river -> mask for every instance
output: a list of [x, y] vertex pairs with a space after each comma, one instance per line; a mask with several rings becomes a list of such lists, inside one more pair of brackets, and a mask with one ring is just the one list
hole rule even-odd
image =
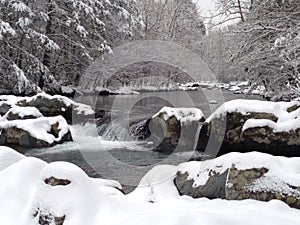
[[[246, 96], [226, 91], [222, 92], [214, 90], [203, 89], [200, 91], [190, 91], [186, 92], [182, 91], [142, 93], [138, 95], [98, 96], [80, 96], [74, 100], [89, 104], [95, 108], [99, 115], [105, 119], [112, 121], [99, 127], [102, 129], [101, 136], [98, 135], [99, 130], [94, 123], [72, 126], [72, 135], [75, 142], [66, 143], [48, 148], [30, 149], [26, 151], [25, 155], [39, 158], [47, 162], [62, 161], [72, 162], [80, 167], [90, 176], [95, 178], [100, 177], [118, 180], [124, 187], [124, 191], [128, 193], [153, 166], [160, 164], [171, 164], [176, 165], [187, 160], [192, 153], [177, 153], [172, 155], [168, 155], [157, 152], [151, 150], [147, 141], [139, 142], [129, 136], [127, 127], [131, 121], [141, 121], [146, 118], [150, 117], [157, 112], [164, 106], [179, 107], [195, 107], [200, 108], [207, 117], [225, 101], [236, 99], [262, 99], [258, 96]], [[108, 112], [104, 116], [100, 112]]]

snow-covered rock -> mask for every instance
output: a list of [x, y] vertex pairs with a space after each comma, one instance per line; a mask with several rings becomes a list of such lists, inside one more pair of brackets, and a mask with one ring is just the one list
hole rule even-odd
[[73, 140], [72, 139], [70, 133], [69, 128], [67, 123], [71, 124], [74, 120], [80, 123], [88, 120], [94, 117], [94, 110], [88, 105], [78, 103], [66, 97], [57, 95], [52, 96], [44, 93], [41, 93], [32, 97], [20, 97], [9, 95], [4, 95], [0, 96], [0, 144], [11, 145], [17, 145], [29, 147], [42, 147]]
[[94, 224], [98, 216], [97, 214], [101, 209], [100, 205], [105, 204], [106, 197], [80, 168], [71, 163], [61, 162], [54, 162], [45, 166], [40, 174], [37, 184], [36, 190], [31, 207], [32, 214], [28, 219], [28, 224], [62, 224], [66, 225], [85, 224]]
[[150, 124], [149, 124], [154, 143], [156, 143], [157, 149], [158, 151], [169, 152], [173, 151], [173, 149], [177, 147], [181, 147], [186, 150], [190, 150], [194, 147], [196, 139], [196, 135], [199, 127], [201, 123], [205, 120], [204, 116], [201, 110], [196, 108], [177, 108], [163, 107], [158, 113], [153, 116]]
[[205, 197], [210, 198], [221, 198], [231, 200], [254, 199], [264, 201], [269, 201], [273, 199], [277, 199], [283, 201], [292, 207], [300, 209], [300, 158], [290, 158], [278, 157], [256, 152], [250, 153], [231, 153], [212, 160], [200, 162], [189, 162], [181, 165], [175, 179], [175, 184], [181, 194], [191, 196], [195, 198]]
[[16, 145], [30, 147], [42, 147], [49, 146], [66, 141], [71, 141], [72, 139], [70, 132], [69, 127], [65, 119], [61, 116], [54, 117], [42, 117], [34, 119], [18, 120], [10, 120], [12, 121], [4, 120], [0, 120], [0, 127], [1, 131], [0, 138], [0, 144], [5, 145]]
[[17, 104], [23, 107], [28, 106], [37, 108], [44, 116], [51, 117], [60, 115], [64, 117], [70, 125], [73, 121], [73, 117], [81, 119], [84, 121], [94, 115], [94, 110], [90, 106], [83, 104], [75, 102], [67, 97], [56, 95], [52, 96], [44, 93], [41, 93], [35, 96], [25, 98], [17, 102]]
[[293, 156], [300, 156], [300, 127], [299, 123], [300, 115], [300, 101], [286, 102], [271, 102], [255, 100], [234, 100], [225, 103], [220, 107], [206, 120], [201, 129], [200, 135], [197, 148], [200, 151], [209, 151], [211, 152], [219, 150], [215, 145], [208, 145], [208, 142], [213, 143], [218, 143], [220, 147], [219, 155], [233, 151], [245, 152], [250, 151], [260, 151], [276, 155]]
[[79, 118], [77, 121], [80, 121], [80, 117], [84, 121], [91, 118], [95, 113], [93, 109], [89, 106], [84, 104], [78, 103], [68, 98], [63, 96], [57, 95], [52, 96], [45, 93], [40, 93], [36, 95], [31, 97], [21, 97], [9, 95], [4, 95], [0, 96], [0, 114], [4, 115], [8, 110], [14, 106], [27, 107], [35, 107], [43, 116], [47, 117], [51, 117], [61, 115], [66, 119], [69, 124], [73, 123], [72, 122], [72, 117]]
[[10, 109], [8, 111], [1, 119], [10, 120], [25, 119], [29, 119], [38, 118], [43, 116], [39, 110], [37, 108], [33, 107], [21, 107], [16, 105], [12, 105]]

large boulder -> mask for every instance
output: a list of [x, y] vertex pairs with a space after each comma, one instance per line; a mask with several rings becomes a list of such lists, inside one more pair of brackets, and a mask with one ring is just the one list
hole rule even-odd
[[197, 146], [197, 150], [210, 153], [212, 157], [234, 151], [243, 152], [258, 151], [268, 153], [275, 155], [292, 156], [300, 156], [300, 109], [300, 102], [269, 102], [254, 100], [233, 100], [224, 104], [206, 120], [201, 129]]
[[7, 112], [1, 119], [12, 120], [13, 120], [32, 119], [41, 117], [43, 116], [39, 110], [37, 108], [33, 107], [22, 107], [14, 105], [12, 105], [10, 109]]
[[67, 141], [73, 141], [70, 132], [69, 127], [65, 119], [61, 115], [56, 117], [42, 117], [34, 119], [19, 120], [15, 120], [11, 121], [5, 120], [0, 121], [0, 127], [1, 131], [0, 140], [0, 144], [5, 145], [11, 146], [36, 147], [48, 147], [60, 143]]
[[26, 107], [34, 107], [38, 109], [43, 115], [47, 117], [51, 117], [60, 115], [64, 117], [69, 124], [72, 124], [74, 117], [78, 121], [86, 122], [89, 118], [90, 119], [94, 118], [94, 110], [89, 106], [75, 102], [68, 98], [63, 96], [57, 95], [52, 96], [44, 93], [42, 93], [35, 96], [29, 98], [25, 98], [17, 103], [19, 106]]
[[275, 199], [282, 201], [292, 207], [300, 209], [300, 184], [299, 180], [300, 162], [300, 158], [288, 158], [278, 157], [256, 152], [250, 153], [231, 153], [212, 160], [208, 160], [203, 162], [189, 162], [181, 165], [174, 180], [175, 185], [181, 195], [187, 195], [196, 198], [206, 197], [211, 199], [220, 198], [230, 200], [234, 200], [253, 199], [263, 201], [269, 201]]
[[203, 114], [201, 110], [196, 108], [177, 108], [163, 107], [158, 113], [153, 116], [151, 120], [148, 124], [151, 134], [151, 140], [153, 141], [157, 151], [165, 152], [167, 153], [171, 152], [175, 149], [187, 151], [192, 151], [196, 143], [197, 139], [198, 132], [202, 122], [205, 120]]

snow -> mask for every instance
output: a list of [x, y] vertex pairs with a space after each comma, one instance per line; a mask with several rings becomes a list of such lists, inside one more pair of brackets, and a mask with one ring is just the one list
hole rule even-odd
[[176, 166], [168, 165], [159, 165], [150, 170], [142, 179], [139, 184], [137, 188], [131, 193], [126, 196], [126, 198], [132, 201], [136, 201], [149, 202], [156, 203], [168, 199], [175, 198], [179, 196], [179, 194], [174, 184], [173, 180], [175, 176], [178, 169]]
[[24, 158], [26, 157], [17, 152], [13, 149], [5, 146], [0, 146], [0, 171], [1, 171], [13, 164], [19, 161]]
[[26, 116], [33, 116], [37, 118], [43, 116], [40, 112], [39, 110], [34, 107], [22, 107], [14, 105], [12, 105], [8, 112], [3, 116], [0, 120], [7, 119], [8, 115], [11, 113], [17, 115], [22, 118], [24, 118]]
[[61, 86], [61, 89], [62, 93], [66, 94], [70, 94], [74, 93], [74, 88], [73, 87], [65, 86]]
[[241, 88], [238, 86], [231, 86], [229, 89], [229, 91], [236, 92], [234, 91], [239, 91]]
[[226, 115], [226, 113], [238, 112], [244, 115], [245, 115], [250, 112], [267, 113], [273, 114], [278, 117], [278, 122], [290, 120], [292, 118], [299, 115], [300, 111], [298, 110], [288, 114], [287, 110], [289, 107], [296, 106], [294, 105], [300, 106], [300, 102], [296, 101], [286, 102], [272, 102], [256, 100], [246, 100], [238, 99], [236, 100], [229, 101], [225, 103], [214, 112], [206, 121], [206, 122], [210, 122], [214, 118], [220, 117], [221, 116]]
[[[105, 196], [81, 169], [73, 164], [64, 162], [54, 162], [45, 166], [40, 174], [39, 181], [36, 188], [36, 191], [31, 208], [35, 210], [39, 209], [43, 213], [50, 214], [61, 217], [65, 215], [66, 219], [63, 225], [75, 225], [90, 224], [88, 225], [96, 224], [96, 222], [99, 217], [98, 213], [105, 204], [109, 207], [108, 197]], [[45, 184], [44, 179], [54, 177], [58, 179], [66, 179], [71, 181], [70, 184], [63, 186], [52, 186]], [[30, 217], [27, 224], [37, 224]], [[39, 219], [36, 217], [35, 221]]]
[[270, 120], [262, 119], [251, 119], [247, 120], [243, 126], [242, 131], [244, 132], [249, 129], [259, 127], [268, 127], [272, 129], [274, 133], [282, 132], [286, 132], [295, 131], [300, 128], [300, 118], [297, 118], [286, 121], [276, 123]]
[[12, 9], [13, 7], [14, 11], [19, 12], [23, 12], [32, 13], [31, 10], [25, 3], [21, 2], [16, 2], [12, 4]]
[[54, 95], [52, 96], [48, 94], [44, 93], [40, 93], [36, 95], [31, 97], [21, 97], [10, 95], [4, 95], [0, 96], [0, 101], [9, 103], [10, 104], [16, 104], [21, 101], [23, 101], [30, 102], [35, 100], [40, 97], [42, 97], [51, 100], [56, 99], [63, 102], [66, 106], [69, 106], [74, 105], [73, 110], [77, 111], [78, 114], [87, 115], [92, 115], [95, 113], [93, 109], [89, 106], [85, 104], [79, 103], [76, 102], [66, 97], [59, 95]]
[[[39, 140], [42, 140], [50, 144], [54, 143], [55, 142], [59, 142], [64, 136], [66, 134], [69, 132], [69, 127], [65, 119], [61, 116], [57, 116], [55, 117], [42, 117], [33, 119], [8, 121], [4, 120], [0, 121], [0, 129], [6, 129], [12, 127], [16, 127], [25, 131], [29, 132], [31, 136]], [[47, 133], [51, 131], [51, 126], [55, 124], [58, 123], [58, 127], [59, 131], [58, 137], [56, 137], [49, 133]]]
[[16, 24], [20, 26], [22, 29], [26, 27], [27, 26], [29, 26], [32, 22], [29, 18], [25, 18], [21, 17], [22, 18], [19, 18]]
[[166, 121], [170, 118], [174, 116], [179, 121], [182, 123], [184, 123], [192, 121], [199, 121], [204, 118], [204, 114], [203, 113], [200, 109], [196, 108], [179, 108], [163, 107], [158, 113], [152, 116], [152, 118], [159, 117], [162, 113], [164, 117], [163, 119]]
[[58, 95], [54, 95], [52, 96], [45, 93], [40, 93], [30, 98], [27, 98], [26, 101], [29, 102], [34, 100], [39, 97], [43, 97], [51, 100], [53, 99], [57, 99], [62, 102], [67, 106], [75, 105], [74, 106], [73, 110], [75, 110], [80, 114], [87, 115], [91, 115], [95, 113], [93, 109], [89, 106], [81, 103], [78, 103], [66, 97]]
[[215, 100], [212, 100], [208, 103], [211, 104], [217, 104], [219, 103]]
[[32, 87], [36, 86], [30, 82], [26, 77], [23, 70], [22, 70], [15, 64], [13, 64], [13, 68], [18, 81], [16, 86], [18, 90], [19, 94], [20, 92], [21, 94], [22, 90], [27, 89], [32, 89], [29, 87]]
[[[189, 162], [179, 165], [179, 170], [182, 173], [188, 172], [189, 178], [194, 180], [194, 187], [200, 186], [206, 184], [210, 174], [211, 170], [221, 174], [234, 165], [237, 169], [241, 170], [245, 170], [253, 168], [260, 168], [264, 167], [270, 170], [262, 177], [260, 181], [256, 186], [257, 189], [265, 190], [268, 188], [274, 190], [273, 188], [283, 190], [282, 186], [275, 184], [282, 183], [287, 183], [294, 186], [300, 186], [300, 158], [293, 158], [277, 157], [262, 153], [256, 152], [249, 153], [231, 153], [212, 160], [208, 160], [201, 162]], [[284, 190], [288, 192], [288, 189]]]
[[[195, 225], [203, 224], [208, 225], [250, 225], [257, 224], [272, 225], [276, 224], [283, 225], [299, 225], [300, 211], [289, 207], [285, 203], [275, 200], [268, 202], [262, 202], [253, 200], [231, 201], [218, 199], [210, 200], [205, 198], [195, 199], [185, 196], [179, 196], [172, 180], [178, 169], [187, 170], [195, 174], [199, 172], [200, 162], [191, 162], [177, 166], [159, 166], [152, 169], [141, 181], [140, 186], [130, 195], [105, 195], [103, 190], [118, 183], [110, 181], [90, 179], [80, 168], [70, 163], [62, 162], [56, 162], [48, 164], [35, 158], [23, 158], [0, 172], [0, 225], [37, 225], [40, 214], [46, 215], [65, 216], [64, 225], [80, 225], [84, 224], [93, 225], [101, 224], [106, 225], [130, 225], [134, 224], [145, 225], [151, 225], [155, 224], [168, 225], [182, 224]], [[271, 168], [270, 173], [280, 177], [289, 178], [295, 183], [299, 183], [299, 158], [289, 159], [281, 157], [274, 157], [259, 153], [240, 154], [234, 153], [217, 159], [210, 162], [211, 167], [220, 170], [224, 170], [226, 166], [234, 162], [240, 168], [248, 168], [254, 165], [259, 166], [265, 162], [267, 167]], [[45, 183], [45, 179], [52, 177], [70, 180], [71, 184], [52, 186]]]
[[80, 34], [83, 38], [87, 38], [85, 37], [89, 34], [83, 26], [79, 25], [78, 24], [76, 29]]
[[13, 225], [24, 224], [24, 220], [27, 213], [30, 207], [30, 203], [33, 197], [38, 180], [41, 169], [45, 166], [46, 163], [38, 159], [34, 158], [25, 158], [10, 166], [4, 170], [0, 171], [0, 200], [1, 198], [0, 207], [0, 224], [7, 225]]
[[9, 33], [10, 35], [14, 36], [16, 35], [16, 31], [10, 26], [10, 24], [1, 20], [0, 21], [0, 39], [1, 41], [3, 37], [2, 33], [3, 34]]

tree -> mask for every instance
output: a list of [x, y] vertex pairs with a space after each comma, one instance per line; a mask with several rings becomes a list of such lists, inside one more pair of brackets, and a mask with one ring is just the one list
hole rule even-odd
[[[210, 26], [214, 27], [226, 24], [230, 24], [234, 22], [237, 23], [242, 22], [242, 23], [246, 21], [247, 17], [247, 15], [251, 9], [253, 2], [253, 0], [216, 0], [215, 3], [215, 12], [211, 13], [210, 20]], [[212, 22], [213, 19], [218, 22]]]
[[100, 56], [105, 52], [110, 52], [115, 40], [118, 40], [131, 37], [141, 22], [137, 14], [133, 11], [134, 1], [116, 0], [105, 1], [99, 0], [44, 0], [40, 1], [26, 0], [2, 0], [0, 3], [0, 37], [1, 41], [0, 52], [0, 77], [6, 77], [20, 94], [27, 92], [36, 92], [42, 90], [50, 90], [58, 86], [56, 82], [65, 83], [76, 82], [92, 60]]
[[145, 23], [144, 28], [145, 39], [152, 40], [163, 40], [174, 41], [181, 44], [186, 45], [190, 44], [196, 40], [201, 38], [205, 34], [206, 30], [202, 20], [200, 18], [196, 4], [191, 0], [160, 0], [156, 1], [150, 0], [139, 0], [138, 4], [144, 23]]
[[238, 52], [236, 51], [233, 58], [236, 66], [246, 71], [255, 85], [263, 85], [268, 92], [268, 96], [275, 100], [288, 100], [299, 95], [299, 88], [300, 82], [299, 78], [300, 68], [300, 44], [299, 46], [300, 35], [299, 21], [300, 15], [300, 5], [298, 0], [268, 0], [252, 2], [252, 8], [245, 23], [240, 25], [233, 32], [240, 43]]

